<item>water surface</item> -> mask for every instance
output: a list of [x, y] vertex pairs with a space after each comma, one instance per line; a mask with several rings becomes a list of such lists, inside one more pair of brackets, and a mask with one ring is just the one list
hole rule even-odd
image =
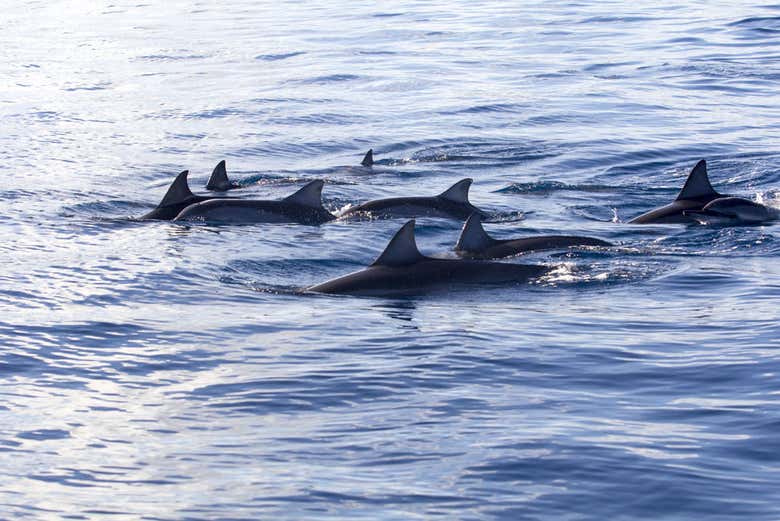
[[[778, 227], [632, 226], [626, 220], [674, 198], [694, 162], [706, 157], [716, 189], [774, 203], [780, 184], [779, 6], [745, 2], [575, 3], [433, 2], [417, 3], [169, 3], [17, 2], [0, 18], [0, 192], [4, 204], [0, 228], [0, 517], [12, 519], [735, 519], [773, 520], [780, 517], [780, 399]], [[318, 227], [291, 225], [214, 226], [132, 221], [155, 206], [175, 174], [188, 167], [193, 188], [201, 190], [213, 166], [223, 158], [245, 197], [284, 197], [313, 178], [323, 178], [325, 205], [333, 211], [377, 197], [437, 194], [462, 177], [473, 177], [472, 201], [495, 216], [485, 227], [498, 238], [547, 233], [589, 234], [619, 244], [616, 249], [538, 253], [518, 260], [551, 265], [553, 274], [528, 286], [477, 289], [403, 299], [300, 295], [298, 289], [363, 267], [374, 259], [404, 220], [338, 221]], [[429, 254], [451, 251], [462, 223], [421, 218], [417, 227], [420, 249]], [[369, 147], [379, 162], [369, 174], [357, 165]]]

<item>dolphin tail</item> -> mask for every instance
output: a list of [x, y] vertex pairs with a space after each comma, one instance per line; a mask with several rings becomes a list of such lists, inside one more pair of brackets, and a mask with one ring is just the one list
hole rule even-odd
[[206, 190], [217, 191], [226, 191], [233, 187], [233, 185], [227, 176], [225, 160], [221, 160], [215, 167], [206, 185]]
[[692, 169], [682, 189], [675, 200], [690, 199], [694, 199], [720, 197], [719, 193], [715, 191], [710, 182], [708, 177], [706, 161], [701, 159]]
[[187, 182], [188, 170], [184, 170], [176, 176], [157, 208], [180, 204], [191, 198], [195, 197], [189, 187]]
[[415, 227], [415, 220], [411, 219], [392, 238], [385, 249], [375, 261], [370, 266], [401, 266], [413, 264], [425, 258], [419, 251], [416, 244], [414, 231]]
[[321, 195], [324, 183], [324, 180], [315, 180], [308, 183], [296, 192], [284, 199], [286, 201], [301, 205], [318, 209], [324, 209], [322, 202]]
[[373, 155], [373, 149], [369, 149], [368, 151], [361, 162], [361, 165], [365, 167], [369, 167], [373, 166], [374, 162]]
[[497, 241], [489, 236], [484, 229], [481, 222], [481, 217], [479, 213], [475, 212], [469, 216], [464, 225], [460, 236], [456, 244], [455, 249], [457, 251], [475, 252], [476, 253], [484, 251]]

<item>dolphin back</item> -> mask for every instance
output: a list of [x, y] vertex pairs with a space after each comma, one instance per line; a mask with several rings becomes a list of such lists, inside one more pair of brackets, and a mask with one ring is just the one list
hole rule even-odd
[[470, 204], [469, 199], [469, 189], [473, 181], [471, 178], [466, 178], [457, 182], [438, 196], [438, 197], [457, 203], [461, 203]]
[[285, 198], [284, 201], [312, 208], [324, 210], [321, 197], [324, 181], [319, 179], [310, 182], [293, 194]]
[[381, 255], [368, 268], [307, 288], [309, 292], [374, 296], [422, 294], [436, 288], [448, 288], [453, 285], [464, 284], [493, 284], [520, 283], [541, 275], [550, 270], [545, 266], [470, 260], [430, 258], [422, 255], [417, 248], [414, 235], [414, 220], [410, 220], [395, 234]]
[[440, 194], [433, 196], [396, 197], [372, 200], [350, 208], [343, 212], [342, 216], [361, 214], [370, 214], [375, 217], [435, 217], [455, 219], [465, 219], [475, 211], [483, 216], [488, 214], [470, 204], [468, 197], [468, 193], [472, 180], [467, 178], [459, 181]]
[[392, 238], [385, 249], [371, 266], [402, 266], [414, 264], [425, 258], [420, 252], [416, 244], [414, 229], [416, 220], [412, 219], [405, 224]]
[[481, 216], [477, 213], [472, 213], [464, 224], [463, 228], [455, 247], [455, 251], [474, 253], [480, 253], [495, 245], [498, 241], [489, 236], [482, 225]]
[[206, 190], [217, 191], [225, 191], [238, 186], [229, 180], [226, 170], [226, 165], [225, 160], [221, 160], [213, 170], [211, 175], [206, 185]]
[[706, 161], [701, 159], [692, 169], [683, 187], [673, 202], [665, 206], [651, 210], [636, 217], [629, 221], [629, 224], [688, 224], [696, 222], [687, 212], [699, 211], [711, 200], [722, 197], [712, 186], [708, 177]]
[[365, 155], [361, 162], [361, 165], [365, 167], [369, 167], [373, 166], [374, 162], [373, 155], [373, 149], [369, 149]]
[[746, 223], [757, 223], [774, 220], [777, 220], [780, 215], [780, 211], [778, 209], [747, 199], [739, 197], [723, 197], [710, 201], [700, 212], [689, 212], [696, 217], [704, 217], [706, 223], [713, 219], [715, 223], [724, 220], [733, 224]]
[[336, 218], [322, 206], [321, 195], [323, 180], [315, 180], [308, 183], [298, 191], [282, 200], [257, 200], [230, 198], [214, 198], [210, 200], [187, 206], [176, 216], [174, 220], [194, 220], [219, 223], [281, 223], [320, 224]]
[[141, 219], [162, 220], [173, 220], [183, 209], [192, 204], [211, 199], [213, 197], [196, 196], [190, 189], [187, 182], [188, 170], [185, 170], [178, 174], [168, 189], [165, 195], [155, 209], [141, 217]]
[[720, 194], [714, 190], [708, 177], [706, 161], [701, 159], [692, 169], [683, 187], [675, 200], [702, 199], [711, 199], [716, 197], [720, 197]]
[[438, 259], [427, 258], [419, 262], [405, 266], [374, 266], [307, 288], [308, 292], [370, 296], [419, 295], [438, 290], [446, 290], [473, 285], [508, 285], [525, 283], [548, 272], [549, 267], [541, 265], [506, 263], [474, 260]]

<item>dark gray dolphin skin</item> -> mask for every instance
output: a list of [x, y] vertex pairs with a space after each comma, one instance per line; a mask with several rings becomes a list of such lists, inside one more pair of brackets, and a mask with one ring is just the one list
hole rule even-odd
[[369, 149], [368, 151], [361, 162], [361, 165], [365, 167], [372, 167], [374, 163], [373, 154], [373, 149]]
[[436, 289], [465, 284], [511, 284], [524, 283], [549, 271], [546, 266], [457, 259], [440, 259], [423, 256], [419, 251], [416, 244], [414, 232], [415, 220], [410, 220], [397, 232], [381, 255], [368, 268], [307, 288], [309, 292], [371, 296], [408, 295], [421, 294]]
[[225, 191], [236, 188], [241, 188], [240, 184], [230, 180], [227, 175], [225, 161], [221, 160], [213, 170], [211, 175], [206, 185], [206, 189], [212, 191]]
[[336, 218], [322, 206], [321, 193], [324, 182], [320, 180], [315, 180], [310, 182], [293, 194], [281, 200], [256, 200], [225, 198], [214, 199], [190, 205], [184, 209], [175, 217], [175, 221], [197, 220], [198, 221], [224, 223], [265, 223], [272, 222], [281, 223], [320, 224]]
[[401, 197], [373, 200], [348, 209], [342, 213], [341, 217], [358, 214], [369, 214], [375, 217], [405, 217], [409, 218], [422, 217], [442, 217], [463, 220], [473, 213], [486, 217], [487, 213], [472, 205], [468, 199], [469, 188], [473, 179], [467, 178], [459, 181], [441, 194], [430, 197]]
[[725, 197], [714, 190], [710, 183], [707, 173], [706, 160], [701, 160], [694, 167], [688, 177], [685, 184], [675, 200], [670, 204], [647, 212], [631, 220], [628, 224], [691, 224], [697, 221], [691, 216], [686, 214], [686, 212], [703, 210], [704, 206], [715, 199]]
[[686, 211], [685, 214], [704, 224], [755, 224], [780, 219], [780, 210], [741, 197], [721, 197], [710, 202], [699, 211]]
[[141, 219], [156, 220], [172, 220], [183, 210], [187, 207], [193, 204], [213, 199], [213, 196], [199, 196], [192, 193], [187, 182], [188, 171], [186, 170], [178, 174], [161, 201], [155, 209], [141, 217]]
[[490, 237], [483, 228], [480, 216], [473, 213], [466, 222], [464, 226], [455, 248], [456, 253], [461, 257], [479, 259], [494, 259], [506, 257], [526, 252], [551, 249], [559, 249], [577, 246], [612, 246], [611, 243], [595, 238], [580, 236], [566, 236], [556, 235], [529, 237], [517, 239], [499, 240]]

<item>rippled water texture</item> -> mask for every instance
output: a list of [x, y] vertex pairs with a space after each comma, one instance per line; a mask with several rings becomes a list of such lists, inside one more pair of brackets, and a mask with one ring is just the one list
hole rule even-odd
[[[543, 3], [471, 2], [283, 4], [243, 0], [231, 2], [12, 2], [0, 18], [0, 197], [0, 518], [7, 519], [715, 519], [780, 519], [779, 227], [635, 226], [625, 222], [674, 198], [694, 162], [706, 157], [717, 190], [775, 203], [780, 190], [780, 5], [726, 2], [633, 2]], [[463, 177], [473, 177], [472, 202], [494, 215], [486, 227], [497, 238], [552, 232], [586, 234], [614, 242], [617, 248], [532, 254], [519, 260], [550, 265], [554, 273], [528, 286], [478, 289], [403, 299], [301, 295], [298, 289], [361, 268], [373, 260], [404, 220], [342, 220], [322, 225], [192, 226], [131, 220], [155, 207], [175, 174], [189, 167], [191, 185], [200, 192], [213, 166], [224, 158], [244, 197], [283, 197], [314, 178], [325, 178], [324, 204], [333, 211], [377, 197], [436, 194]], [[418, 220], [419, 247], [428, 254], [451, 252], [462, 223], [431, 218]], [[368, 172], [358, 162], [373, 147], [378, 165]]]

